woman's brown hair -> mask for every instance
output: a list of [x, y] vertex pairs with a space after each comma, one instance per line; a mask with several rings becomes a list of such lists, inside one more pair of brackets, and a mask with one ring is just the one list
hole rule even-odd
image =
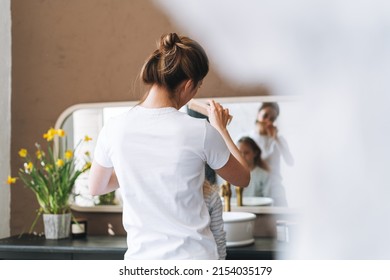
[[179, 36], [175, 33], [169, 33], [161, 37], [157, 48], [148, 58], [142, 68], [140, 76], [145, 84], [149, 85], [156, 84], [166, 88], [172, 95], [180, 83], [186, 80], [192, 80], [195, 88], [207, 74], [209, 69], [208, 58], [203, 48], [195, 41], [187, 37]]

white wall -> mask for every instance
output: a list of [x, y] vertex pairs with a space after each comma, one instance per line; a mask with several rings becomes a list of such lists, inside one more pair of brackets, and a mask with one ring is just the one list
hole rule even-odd
[[11, 21], [10, 0], [0, 0], [0, 120], [1, 118], [0, 125], [0, 177], [0, 238], [7, 237], [10, 235], [10, 188], [5, 182], [10, 171], [10, 135], [11, 137], [10, 123], [11, 113], [10, 115], [11, 87]]

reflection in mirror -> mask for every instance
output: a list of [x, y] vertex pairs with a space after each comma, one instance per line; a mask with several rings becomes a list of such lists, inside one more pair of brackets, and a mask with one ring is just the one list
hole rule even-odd
[[[136, 105], [136, 102], [124, 103], [107, 103], [81, 104], [70, 107], [63, 113], [57, 121], [56, 127], [64, 129], [67, 133], [68, 147], [73, 148], [77, 143], [78, 139], [82, 139], [87, 135], [93, 139], [85, 145], [83, 145], [83, 148], [78, 150], [78, 154], [74, 155], [76, 157], [89, 152], [92, 158], [98, 135], [105, 122], [114, 116], [124, 112]], [[75, 191], [76, 195], [74, 199], [74, 204], [79, 206], [88, 207], [99, 205], [119, 205], [121, 204], [119, 192], [102, 196], [96, 196], [94, 197], [89, 194], [87, 182], [88, 180], [88, 171], [79, 177], [75, 184]]]
[[[261, 97], [244, 97], [216, 98], [214, 99], [228, 109], [233, 118], [228, 128], [233, 140], [237, 143], [239, 137], [254, 129], [258, 110], [263, 102], [277, 102], [280, 108], [280, 114], [275, 123], [280, 133], [288, 141], [288, 145], [296, 163], [298, 160], [298, 154], [296, 151], [300, 135], [299, 134], [301, 122], [299, 116], [302, 111], [299, 98], [290, 96], [263, 96]], [[106, 121], [112, 117], [122, 113], [136, 106], [137, 102], [113, 102], [111, 103], [102, 103], [80, 104], [72, 106], [63, 112], [57, 121], [56, 128], [62, 128], [66, 130], [68, 134], [68, 147], [74, 146], [74, 139], [82, 139], [86, 134], [93, 139], [83, 149], [80, 153], [90, 152], [92, 159], [95, 144], [100, 130]], [[75, 198], [75, 205], [86, 207], [94, 206], [99, 204], [99, 197], [93, 197], [89, 195], [87, 183], [88, 173], [78, 179], [75, 186], [76, 193], [79, 194]], [[290, 193], [294, 192], [294, 185], [298, 184], [294, 171], [294, 167], [287, 166], [282, 159], [280, 167], [289, 206], [294, 206], [294, 202]], [[120, 205], [121, 201], [119, 192], [117, 191], [114, 202]], [[188, 110], [186, 105], [180, 110], [186, 112], [192, 115]], [[219, 184], [222, 184], [221, 178], [217, 176], [215, 181]], [[207, 102], [207, 99], [200, 98], [196, 100]]]

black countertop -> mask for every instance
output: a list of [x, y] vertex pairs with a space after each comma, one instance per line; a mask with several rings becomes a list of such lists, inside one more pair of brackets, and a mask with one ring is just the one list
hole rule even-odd
[[[84, 239], [69, 239], [51, 240], [47, 239], [43, 236], [28, 235], [14, 236], [8, 238], [0, 239], [0, 259], [84, 259], [88, 260], [103, 259], [108, 259], [122, 260], [127, 247], [126, 242], [126, 237], [122, 236], [89, 236]], [[245, 246], [227, 248], [227, 259], [246, 259], [250, 260], [257, 259], [275, 259], [275, 255], [278, 250], [283, 250], [284, 244], [279, 243], [275, 240], [270, 238], [256, 238], [255, 243]]]

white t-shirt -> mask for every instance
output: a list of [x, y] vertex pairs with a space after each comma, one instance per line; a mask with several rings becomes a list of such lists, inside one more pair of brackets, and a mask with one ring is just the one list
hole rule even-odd
[[227, 163], [230, 153], [220, 134], [205, 120], [193, 118], [171, 107], [153, 109], [136, 106], [125, 113], [110, 120], [100, 132], [95, 151], [94, 158], [99, 164], [105, 167], [114, 167], [120, 186], [123, 202], [123, 224], [127, 234], [128, 249], [125, 255], [125, 259], [218, 259], [216, 244], [209, 227], [210, 219], [208, 211], [203, 198], [202, 188], [205, 177], [205, 162], [213, 169], [219, 169]]

